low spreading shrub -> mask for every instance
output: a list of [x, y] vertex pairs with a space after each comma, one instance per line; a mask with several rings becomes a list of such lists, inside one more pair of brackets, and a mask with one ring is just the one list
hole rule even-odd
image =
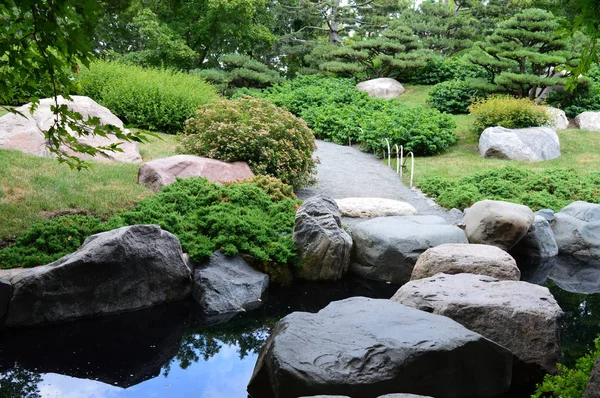
[[254, 177], [242, 180], [239, 180], [227, 183], [226, 185], [249, 183], [257, 186], [269, 194], [274, 202], [285, 199], [291, 199], [295, 200], [297, 199], [292, 186], [284, 183], [280, 179], [270, 176], [259, 175]]
[[463, 80], [473, 78], [483, 78], [487, 77], [487, 71], [480, 66], [471, 63], [461, 58], [435, 58], [430, 61], [422, 69], [417, 69], [411, 80], [418, 84], [432, 85], [451, 80]]
[[474, 117], [473, 125], [474, 131], [480, 134], [488, 127], [501, 126], [507, 128], [521, 128], [542, 126], [548, 124], [549, 119], [544, 106], [539, 105], [529, 99], [521, 98], [522, 99], [506, 96], [491, 96], [485, 99], [474, 102], [468, 109]]
[[461, 80], [451, 80], [437, 84], [429, 91], [427, 103], [440, 111], [455, 114], [463, 114], [468, 113], [468, 108], [475, 99], [485, 97], [485, 94], [481, 91], [472, 87], [467, 81]]
[[245, 97], [234, 100], [223, 100], [201, 107], [194, 117], [187, 121], [177, 149], [179, 153], [193, 154], [231, 162], [236, 161], [246, 161], [255, 174], [271, 175], [297, 188], [308, 183], [316, 165], [312, 155], [314, 148], [314, 135], [304, 122], [285, 110], [277, 107], [267, 100]]
[[383, 138], [387, 138], [394, 144], [403, 145], [406, 150], [412, 151], [417, 155], [432, 155], [442, 152], [456, 141], [454, 122], [449, 115], [445, 115], [434, 109], [412, 108], [397, 101], [372, 98], [356, 89], [354, 79], [330, 78], [326, 79], [318, 76], [310, 76], [300, 76], [295, 79], [273, 87], [264, 91], [261, 96], [286, 109], [305, 120], [318, 138], [332, 141], [339, 144], [360, 143], [364, 150], [374, 150], [379, 153], [387, 147]]
[[440, 177], [427, 178], [419, 185], [423, 192], [432, 197], [443, 207], [463, 209], [478, 201], [486, 199], [500, 200], [524, 204], [535, 210], [543, 208], [549, 208], [558, 211], [574, 201], [581, 200], [600, 204], [600, 173], [593, 173], [583, 176], [577, 174], [574, 170], [562, 168], [550, 168], [539, 172], [535, 172], [510, 166], [503, 167], [469, 175], [457, 181], [453, 181]]
[[83, 67], [80, 74], [80, 94], [90, 97], [109, 109], [126, 123], [149, 129], [173, 133], [182, 130], [184, 121], [193, 116], [198, 107], [210, 103], [218, 98], [217, 91], [200, 77], [181, 72], [162, 69], [145, 69], [141, 67], [114, 62], [94, 62], [89, 69]]
[[531, 398], [575, 398], [582, 397], [586, 389], [590, 375], [596, 359], [600, 357], [600, 337], [594, 340], [595, 348], [590, 352], [576, 361], [575, 365], [571, 368], [561, 364], [557, 364], [559, 372], [557, 375], [545, 375], [543, 382], [537, 386], [536, 390]]
[[266, 190], [252, 183], [241, 183], [225, 185], [216, 185], [203, 178], [190, 178], [181, 180], [163, 188], [159, 193], [138, 203], [135, 208], [112, 218], [106, 222], [91, 216], [63, 216], [34, 225], [11, 246], [0, 251], [0, 268], [35, 266], [52, 262], [77, 249], [89, 235], [127, 225], [142, 224], [157, 224], [174, 234], [180, 239], [184, 252], [188, 253], [191, 259], [198, 262], [206, 260], [217, 248], [228, 255], [242, 254], [257, 266], [274, 275], [284, 274], [288, 264], [294, 264], [295, 248], [292, 236], [295, 215], [299, 202], [291, 197], [289, 188], [279, 182], [262, 178], [256, 179], [261, 184], [269, 183], [270, 188]]

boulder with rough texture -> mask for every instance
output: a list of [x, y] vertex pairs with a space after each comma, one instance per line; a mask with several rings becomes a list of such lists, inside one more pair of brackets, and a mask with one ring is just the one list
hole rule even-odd
[[147, 307], [157, 304], [187, 298], [191, 293], [191, 271], [184, 261], [181, 246], [177, 237], [155, 225], [134, 225], [90, 236], [77, 251], [50, 264], [33, 268], [16, 275], [10, 280], [13, 290], [6, 322], [6, 326], [22, 326], [56, 322], [121, 312]]
[[407, 216], [405, 217], [380, 217], [363, 222], [350, 229], [354, 241], [353, 254], [350, 269], [354, 274], [364, 278], [400, 284], [407, 282], [410, 278], [415, 264], [421, 253], [430, 248], [446, 243], [468, 243], [464, 231], [457, 227], [449, 224], [439, 216]]
[[531, 226], [535, 218], [533, 212], [526, 206], [502, 201], [484, 200], [474, 204], [467, 213], [464, 218], [465, 230], [467, 237], [470, 243], [484, 244], [496, 246], [504, 250], [508, 251], [524, 237]]
[[254, 174], [246, 162], [237, 162], [229, 163], [218, 160], [191, 155], [177, 155], [166, 158], [158, 159], [147, 162], [141, 165], [138, 171], [138, 184], [143, 184], [155, 192], [159, 192], [161, 188], [174, 182], [177, 178], [204, 177], [213, 182], [229, 182], [254, 177]]
[[411, 280], [421, 279], [433, 276], [438, 273], [453, 274], [467, 273], [485, 275], [502, 280], [519, 280], [521, 274], [514, 258], [503, 250], [494, 246], [475, 244], [443, 244], [427, 250], [421, 255], [416, 263], [412, 273]]
[[598, 358], [593, 368], [589, 379], [588, 384], [584, 393], [583, 398], [600, 398], [600, 358]]
[[574, 121], [578, 128], [585, 130], [594, 131], [600, 131], [600, 112], [583, 112], [575, 117]]
[[561, 358], [560, 329], [559, 321], [563, 313], [550, 291], [545, 287], [517, 281], [501, 281], [487, 276], [468, 274], [449, 275], [439, 274], [433, 277], [412, 281], [401, 287], [391, 300], [409, 306], [449, 317], [471, 330], [509, 349], [516, 357], [513, 373], [513, 384], [526, 384], [539, 381], [546, 372], [557, 373], [556, 364]]
[[554, 130], [563, 130], [569, 128], [569, 121], [564, 111], [560, 109], [552, 107], [546, 107], [546, 112], [549, 118], [548, 127]]
[[549, 223], [544, 217], [538, 215], [534, 217], [534, 221], [525, 236], [511, 249], [511, 253], [522, 257], [545, 258], [549, 258], [558, 255], [558, 247], [551, 227]]
[[401, 83], [400, 83], [394, 79], [388, 78], [378, 78], [359, 83], [356, 87], [360, 91], [367, 92], [369, 96], [375, 97], [379, 98], [390, 99], [397, 97], [402, 94], [405, 90]]
[[293, 269], [297, 278], [307, 280], [337, 280], [342, 278], [348, 269], [352, 244], [352, 237], [342, 228], [340, 212], [336, 203], [332, 198], [322, 195], [318, 195], [308, 199], [301, 205], [296, 214], [293, 237], [297, 249], [299, 266]]
[[415, 215], [419, 212], [410, 204], [402, 201], [382, 198], [345, 198], [343, 199], [337, 199], [336, 202], [340, 210], [342, 216], [348, 217], [365, 218], [369, 218], [389, 216], [406, 216]]
[[600, 205], [580, 201], [576, 201], [555, 214], [555, 221], [552, 227], [558, 248], [560, 253], [571, 255], [583, 261], [587, 261], [600, 262]]
[[260, 300], [263, 293], [267, 288], [269, 283], [269, 276], [254, 269], [239, 256], [229, 257], [217, 250], [205, 266], [198, 267], [194, 272], [193, 296], [208, 315], [219, 314], [236, 313], [256, 308], [262, 304]]
[[511, 378], [512, 356], [508, 350], [464, 327], [448, 318], [416, 310], [388, 300], [356, 297], [332, 303], [317, 313], [294, 312], [277, 323], [259, 355], [248, 389], [251, 397], [272, 398], [288, 398], [323, 394], [373, 398], [386, 394], [401, 392], [433, 396], [437, 398], [480, 397], [497, 397], [508, 389]]
[[517, 129], [509, 129], [499, 126], [486, 128], [481, 135], [479, 141], [479, 153], [485, 158], [492, 158], [536, 162], [555, 159], [561, 156], [560, 145], [558, 136], [555, 131], [547, 127], [537, 127]]
[[[26, 117], [11, 113], [0, 117], [0, 148], [16, 150], [36, 156], [50, 156], [51, 154], [47, 148], [44, 133], [54, 124], [55, 116], [50, 107], [55, 105], [54, 98], [40, 99], [39, 105], [32, 116], [30, 112], [31, 104], [27, 104], [15, 109]], [[120, 142], [119, 148], [124, 152], [107, 152], [108, 158], [99, 154], [94, 157], [84, 154], [76, 153], [64, 147], [60, 148], [70, 155], [75, 155], [84, 160], [116, 161], [134, 163], [142, 161], [139, 151], [139, 144], [135, 142], [127, 142], [117, 139], [113, 134], [107, 137], [95, 136], [90, 135], [77, 138], [80, 144], [94, 147], [105, 146]], [[111, 124], [125, 131], [122, 121], [104, 107], [87, 97], [83, 96], [70, 96], [74, 101], [68, 101], [59, 95], [58, 100], [59, 105], [66, 104], [69, 109], [83, 115], [85, 119], [96, 116], [105, 125]], [[70, 135], [76, 134], [69, 130]]]

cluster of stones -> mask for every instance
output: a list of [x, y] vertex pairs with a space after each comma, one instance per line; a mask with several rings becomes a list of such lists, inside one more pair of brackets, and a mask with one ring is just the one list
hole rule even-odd
[[557, 372], [556, 365], [561, 359], [559, 324], [563, 312], [547, 288], [520, 280], [521, 271], [511, 253], [519, 253], [540, 259], [554, 258], [559, 252], [591, 261], [600, 260], [600, 243], [592, 231], [600, 226], [600, 206], [577, 201], [556, 214], [547, 210], [535, 213], [525, 206], [499, 201], [481, 201], [469, 208], [463, 220], [464, 230], [437, 217], [412, 215], [376, 217], [356, 224], [346, 233], [340, 221], [342, 214], [331, 199], [324, 196], [309, 198], [299, 210], [294, 234], [304, 268], [298, 276], [315, 280], [340, 278], [347, 272], [363, 277], [402, 285], [390, 301], [357, 297], [332, 303], [317, 313], [292, 313], [278, 322], [259, 356], [248, 390], [252, 397], [341, 396], [383, 397], [387, 394], [417, 394], [421, 396], [450, 397], [464, 396], [497, 397], [514, 388], [533, 385], [541, 380], [544, 374]]

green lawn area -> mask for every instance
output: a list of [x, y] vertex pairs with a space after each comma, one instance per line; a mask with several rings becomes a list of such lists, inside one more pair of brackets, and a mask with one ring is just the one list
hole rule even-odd
[[[136, 202], [153, 194], [150, 190], [136, 183], [138, 164], [133, 164], [94, 162], [92, 171], [76, 171], [51, 159], [27, 155], [17, 151], [0, 150], [0, 221], [0, 240], [13, 238], [20, 234], [32, 224], [48, 217], [66, 212], [79, 212], [92, 213], [102, 217], [107, 217], [132, 207]], [[149, 142], [141, 145], [140, 152], [145, 161], [174, 154], [175, 139], [174, 135], [158, 134], [161, 139], [151, 137]]]
[[[470, 130], [472, 125], [472, 115], [453, 115], [457, 125], [458, 143], [440, 155], [429, 157], [419, 157], [415, 159], [415, 170], [414, 183], [418, 186], [420, 181], [427, 177], [436, 176], [457, 179], [473, 173], [508, 165], [526, 168], [537, 171], [552, 167], [558, 167], [573, 168], [579, 173], [583, 174], [596, 171], [600, 168], [600, 133], [576, 129], [569, 129], [557, 132], [561, 143], [562, 156], [555, 160], [533, 163], [527, 162], [482, 158], [477, 151], [478, 137]], [[425, 102], [427, 93], [431, 86], [406, 86], [406, 92], [398, 99], [406, 104], [427, 106]], [[406, 183], [410, 176], [408, 172], [403, 176]]]

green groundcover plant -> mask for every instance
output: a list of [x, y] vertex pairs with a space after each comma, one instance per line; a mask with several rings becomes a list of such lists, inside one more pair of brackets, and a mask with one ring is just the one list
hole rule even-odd
[[437, 203], [444, 207], [463, 209], [478, 201], [486, 199], [507, 201], [527, 205], [535, 211], [543, 208], [547, 208], [559, 211], [564, 207], [576, 200], [581, 200], [600, 204], [600, 173], [596, 172], [585, 175], [579, 175], [574, 170], [565, 168], [551, 168], [538, 172], [518, 168], [511, 166], [506, 167], [489, 170], [472, 174], [455, 181], [440, 177], [431, 177], [424, 179], [420, 186], [423, 192], [432, 197], [436, 198]]
[[0, 251], [0, 268], [31, 267], [48, 263], [76, 250], [89, 235], [128, 225], [141, 224], [157, 224], [180, 239], [184, 252], [188, 253], [193, 261], [205, 261], [217, 248], [228, 255], [242, 254], [256, 266], [275, 276], [283, 272], [295, 259], [295, 246], [292, 239], [295, 213], [299, 203], [290, 193], [291, 188], [280, 183], [259, 179], [257, 183], [273, 187], [269, 191], [251, 183], [216, 185], [203, 178], [180, 179], [162, 189], [159, 193], [138, 203], [134, 208], [104, 222], [94, 216], [62, 216], [34, 225], [11, 246]]

